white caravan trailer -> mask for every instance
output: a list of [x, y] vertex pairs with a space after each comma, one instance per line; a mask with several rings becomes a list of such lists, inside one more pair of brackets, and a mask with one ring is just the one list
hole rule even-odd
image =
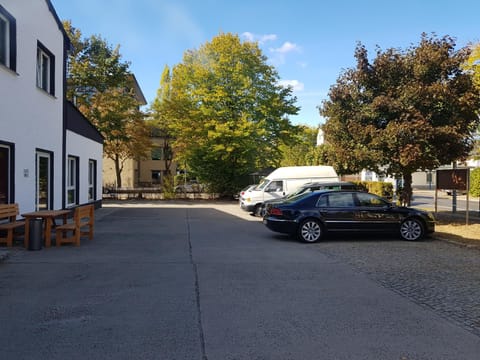
[[283, 197], [295, 191], [304, 184], [310, 182], [335, 182], [340, 180], [332, 166], [293, 166], [291, 167], [282, 167], [275, 170], [262, 180], [258, 186], [246, 192], [239, 200], [241, 208], [246, 211], [255, 213], [261, 206], [264, 201]]

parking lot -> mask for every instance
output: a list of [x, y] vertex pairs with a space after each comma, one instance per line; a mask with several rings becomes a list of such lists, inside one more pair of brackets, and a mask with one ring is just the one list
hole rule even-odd
[[374, 236], [334, 236], [316, 244], [304, 244], [266, 229], [260, 220], [240, 210], [236, 202], [130, 202], [105, 202], [105, 207], [97, 211], [95, 240], [83, 240], [80, 248], [66, 246], [33, 252], [16, 248], [0, 266], [0, 349], [1, 359], [133, 359], [373, 359], [477, 359], [480, 349], [480, 251], [433, 239], [417, 242], [405, 242], [394, 237]]

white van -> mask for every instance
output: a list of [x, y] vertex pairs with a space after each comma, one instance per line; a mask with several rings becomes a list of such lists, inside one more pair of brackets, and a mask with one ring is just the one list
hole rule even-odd
[[259, 185], [252, 189], [247, 191], [241, 196], [239, 200], [241, 208], [246, 211], [256, 213], [260, 208], [263, 202], [267, 200], [281, 198], [295, 191], [304, 184], [310, 182], [335, 182], [340, 180], [332, 166], [293, 166], [291, 167], [282, 167], [275, 170], [262, 180]]

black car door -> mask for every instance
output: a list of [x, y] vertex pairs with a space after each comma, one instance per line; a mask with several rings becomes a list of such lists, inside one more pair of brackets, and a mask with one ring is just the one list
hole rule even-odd
[[397, 213], [389, 202], [382, 198], [373, 194], [356, 192], [357, 216], [360, 222], [359, 226], [362, 230], [381, 231], [394, 230], [399, 224], [401, 215]]
[[357, 215], [355, 211], [355, 203], [353, 193], [349, 192], [332, 192], [323, 194], [318, 198], [317, 207], [321, 217], [328, 230], [341, 230], [343, 231], [354, 230], [358, 227], [358, 223]]

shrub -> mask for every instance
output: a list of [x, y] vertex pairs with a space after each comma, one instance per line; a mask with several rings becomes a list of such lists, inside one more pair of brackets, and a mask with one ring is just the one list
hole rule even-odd
[[475, 197], [480, 197], [480, 168], [474, 168], [470, 173], [470, 189], [469, 194]]
[[357, 186], [359, 190], [367, 191], [374, 194], [384, 197], [392, 201], [393, 195], [393, 184], [389, 182], [371, 181], [354, 181], [355, 185]]

